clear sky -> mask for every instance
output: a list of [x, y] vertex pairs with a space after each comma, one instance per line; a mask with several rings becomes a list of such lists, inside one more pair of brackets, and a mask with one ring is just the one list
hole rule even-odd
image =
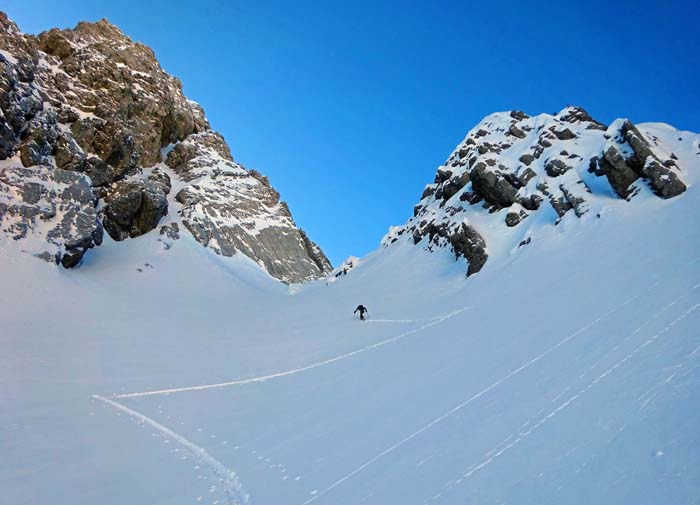
[[25, 32], [36, 33], [52, 27], [71, 27], [81, 20], [109, 19], [131, 37], [152, 47], [164, 68], [182, 80], [186, 95], [202, 104], [213, 127], [224, 134], [237, 161], [267, 175], [289, 205], [296, 220], [336, 264], [349, 255], [362, 255], [376, 248], [390, 225], [403, 224], [440, 163], [482, 117], [494, 111], [520, 109], [532, 114], [557, 111], [569, 104], [580, 105], [604, 123], [623, 116], [637, 122], [658, 121], [696, 132], [700, 131], [700, 33], [697, 1], [562, 1], [558, 2], [502, 1], [279, 1], [197, 1], [4, 0], [1, 7]]

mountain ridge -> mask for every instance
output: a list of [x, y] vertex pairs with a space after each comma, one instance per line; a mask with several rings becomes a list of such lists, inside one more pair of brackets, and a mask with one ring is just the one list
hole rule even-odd
[[222, 135], [211, 129], [201, 106], [183, 95], [181, 81], [162, 70], [151, 48], [129, 38], [104, 18], [96, 23], [81, 22], [72, 29], [52, 29], [35, 36], [24, 34], [3, 12], [0, 16], [1, 111], [0, 134], [0, 230], [6, 239], [17, 242], [29, 253], [67, 267], [78, 266], [87, 250], [102, 245], [103, 230], [118, 241], [158, 231], [159, 225], [172, 224], [189, 232], [197, 241], [220, 255], [246, 254], [277, 279], [287, 282], [302, 282], [323, 276], [333, 268], [323, 252], [295, 223], [288, 207], [266, 177], [235, 162]]
[[535, 236], [534, 228], [542, 222], [555, 225], [573, 213], [578, 219], [591, 214], [599, 216], [607, 206], [617, 204], [616, 200], [634, 203], [649, 197], [666, 199], [675, 198], [687, 189], [682, 177], [686, 177], [689, 169], [700, 161], [700, 135], [678, 131], [667, 125], [647, 123], [636, 126], [629, 120], [617, 119], [608, 126], [594, 119], [581, 107], [566, 106], [559, 114], [531, 116], [519, 111], [509, 111], [491, 114], [474, 127], [437, 170], [433, 183], [426, 186], [411, 218], [404, 225], [392, 227], [382, 241], [384, 248], [405, 237], [415, 244], [423, 243], [426, 248], [449, 246], [458, 258], [463, 256], [468, 263], [467, 275], [478, 273], [506, 235], [507, 250], [528, 245]]

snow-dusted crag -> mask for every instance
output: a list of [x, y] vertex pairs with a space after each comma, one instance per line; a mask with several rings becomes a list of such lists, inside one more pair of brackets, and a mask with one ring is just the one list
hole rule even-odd
[[164, 216], [171, 214], [168, 230], [179, 229], [180, 224], [202, 244], [225, 256], [242, 252], [283, 282], [299, 282], [323, 276], [332, 267], [320, 249], [296, 226], [287, 207], [265, 177], [234, 162], [223, 136], [212, 131], [201, 107], [183, 95], [180, 81], [162, 70], [151, 49], [126, 37], [119, 29], [104, 20], [94, 23], [80, 23], [73, 29], [53, 29], [37, 36], [25, 35], [4, 14], [0, 15], [0, 240], [13, 240], [27, 252], [69, 267], [78, 265], [86, 250], [101, 245], [103, 228], [116, 241], [155, 231]]
[[599, 217], [609, 205], [621, 202], [630, 205], [646, 198], [674, 198], [686, 191], [683, 175], [690, 167], [700, 163], [700, 136], [676, 130], [664, 124], [632, 124], [629, 120], [619, 119], [607, 126], [595, 120], [580, 107], [568, 107], [555, 115], [542, 114], [532, 117], [518, 111], [495, 113], [482, 120], [438, 169], [433, 183], [426, 186], [419, 203], [414, 207], [414, 215], [405, 225], [392, 228], [382, 242], [385, 247], [406, 237], [417, 244], [422, 242], [428, 247], [447, 246], [469, 262], [468, 275], [478, 272], [494, 250], [518, 248], [531, 242], [536, 228], [544, 224], [557, 224], [566, 216]]

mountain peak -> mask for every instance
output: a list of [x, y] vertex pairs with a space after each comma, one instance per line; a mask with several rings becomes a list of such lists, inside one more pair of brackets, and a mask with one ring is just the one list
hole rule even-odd
[[0, 17], [0, 70], [4, 78], [0, 82], [2, 116], [0, 120], [0, 236], [11, 237], [22, 249], [41, 258], [71, 267], [78, 265], [87, 250], [102, 245], [103, 229], [116, 241], [159, 232], [168, 238], [167, 248], [182, 237], [180, 229], [212, 251], [225, 256], [244, 253], [273, 276], [286, 282], [298, 282], [321, 277], [332, 268], [322, 251], [296, 225], [286, 204], [264, 176], [235, 163], [223, 135], [212, 130], [201, 106], [184, 96], [180, 81], [163, 70], [150, 47], [134, 42], [106, 18], [94, 23], [82, 22], [72, 29], [52, 29], [36, 36], [24, 35], [3, 13]]
[[601, 215], [605, 207], [622, 202], [627, 203], [650, 197], [668, 199], [682, 194], [687, 189], [681, 174], [696, 160], [697, 136], [676, 134], [676, 130], [648, 125], [635, 125], [627, 119], [618, 119], [608, 126], [594, 119], [581, 107], [567, 106], [558, 113], [531, 116], [519, 111], [498, 112], [487, 116], [472, 129], [437, 171], [434, 181], [426, 186], [412, 218], [404, 225], [392, 228], [383, 241], [385, 247], [406, 236], [415, 244], [423, 242], [427, 248], [450, 246], [457, 256], [466, 258], [469, 264], [468, 275], [478, 272], [490, 256], [502, 249], [513, 250], [530, 243], [543, 223], [557, 224], [570, 214], [578, 218]]

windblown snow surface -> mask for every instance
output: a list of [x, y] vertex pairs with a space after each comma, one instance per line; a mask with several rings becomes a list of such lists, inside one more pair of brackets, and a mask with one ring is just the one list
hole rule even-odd
[[[78, 271], [55, 270], [1, 242], [0, 274], [0, 504], [291, 504], [453, 505], [458, 504], [698, 504], [700, 494], [700, 163], [683, 176], [690, 188], [670, 201], [640, 194], [634, 204], [613, 198], [598, 216], [590, 212], [580, 220], [570, 213], [557, 225], [543, 222], [528, 246], [491, 253], [482, 272], [465, 280], [465, 265], [446, 250], [431, 252], [399, 243], [365, 257], [346, 277], [299, 286], [284, 287], [241, 256], [224, 259], [184, 236], [168, 249], [151, 235], [97, 248]], [[367, 323], [353, 319], [352, 311], [360, 302], [371, 310]]]

